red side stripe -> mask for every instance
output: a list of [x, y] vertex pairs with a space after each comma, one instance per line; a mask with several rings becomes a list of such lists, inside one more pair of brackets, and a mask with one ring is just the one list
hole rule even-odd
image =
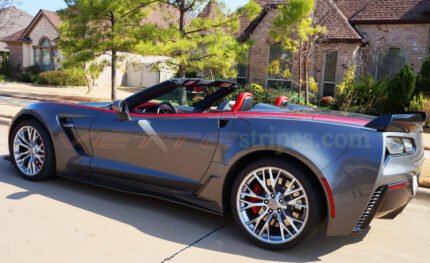
[[[131, 116], [159, 117], [177, 117], [200, 117], [204, 116], [213, 117], [221, 116], [226, 117], [239, 117], [246, 118], [248, 117], [253, 118], [257, 117], [264, 118], [282, 118], [304, 120], [310, 120], [346, 124], [361, 126], [364, 126], [369, 122], [365, 120], [346, 118], [336, 116], [322, 115], [313, 114], [305, 113], [267, 112], [207, 112], [205, 113], [198, 113], [176, 114], [146, 114], [130, 113]], [[67, 105], [82, 108], [100, 111], [107, 112], [115, 113], [115, 111], [107, 109], [83, 105], [70, 103], [56, 102], [48, 102], [54, 104]]]

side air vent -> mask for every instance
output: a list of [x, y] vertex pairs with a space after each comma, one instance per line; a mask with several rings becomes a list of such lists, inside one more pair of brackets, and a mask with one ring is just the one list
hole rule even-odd
[[83, 155], [88, 155], [87, 152], [82, 145], [82, 144], [79, 140], [75, 130], [74, 127], [73, 119], [68, 117], [60, 117], [59, 116], [58, 121], [64, 132], [68, 140], [77, 153]]
[[363, 230], [367, 228], [369, 225], [378, 209], [380, 203], [382, 199], [383, 194], [385, 193], [386, 187], [387, 186], [380, 186], [374, 193], [369, 203], [355, 227], [353, 231], [354, 232], [358, 232]]

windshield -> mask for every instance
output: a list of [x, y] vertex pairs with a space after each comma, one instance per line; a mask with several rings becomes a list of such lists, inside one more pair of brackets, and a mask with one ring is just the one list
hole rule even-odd
[[[193, 107], [204, 100], [204, 99], [218, 91], [221, 88], [217, 87], [190, 87], [186, 88], [178, 88], [170, 92], [166, 93], [159, 97], [154, 100], [160, 102], [168, 102], [174, 105], [186, 106]], [[186, 99], [185, 103], [181, 103], [182, 96], [185, 89], [186, 95]]]

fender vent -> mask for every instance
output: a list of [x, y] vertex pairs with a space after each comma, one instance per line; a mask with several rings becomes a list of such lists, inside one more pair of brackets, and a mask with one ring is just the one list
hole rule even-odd
[[385, 192], [386, 188], [386, 186], [381, 186], [375, 191], [370, 200], [368, 205], [364, 211], [361, 217], [355, 227], [353, 231], [354, 232], [358, 232], [363, 230], [367, 228], [372, 220], [379, 207], [382, 197]]
[[59, 117], [58, 120], [67, 138], [77, 153], [83, 155], [88, 155], [87, 151], [85, 150], [76, 133], [74, 129], [74, 124], [72, 118], [64, 117]]

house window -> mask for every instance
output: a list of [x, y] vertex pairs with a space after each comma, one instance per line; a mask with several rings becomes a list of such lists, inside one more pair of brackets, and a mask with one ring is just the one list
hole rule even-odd
[[57, 56], [56, 52], [55, 47], [52, 46], [50, 41], [46, 38], [42, 38], [40, 41], [38, 46], [33, 47], [33, 55], [34, 65], [38, 65], [42, 71], [47, 71], [52, 70], [56, 67], [54, 67], [55, 63], [55, 57]]
[[247, 62], [242, 62], [244, 63], [239, 63], [237, 66], [237, 72], [238, 72], [236, 80], [238, 84], [239, 84], [243, 85], [247, 83], [247, 80], [248, 66]]
[[43, 39], [41, 42], [40, 46], [41, 48], [41, 57], [42, 55], [41, 62], [41, 66], [43, 71], [47, 71], [52, 69], [52, 52], [50, 42], [48, 39]]
[[323, 97], [328, 96], [330, 96], [334, 97], [335, 96], [336, 78], [337, 56], [337, 52], [329, 52], [331, 53], [326, 53], [325, 58], [324, 72], [323, 85]]
[[288, 51], [283, 48], [281, 44], [275, 44], [270, 46], [269, 57], [269, 65], [272, 65], [272, 63], [277, 62], [279, 63], [279, 73], [275, 74], [268, 73], [268, 77], [267, 86], [269, 88], [291, 88], [291, 81], [281, 74], [288, 69], [292, 73], [292, 52]]
[[406, 64], [407, 54], [405, 50], [397, 47], [393, 47], [383, 50], [381, 50], [378, 55], [377, 61], [376, 74], [376, 79], [380, 80], [381, 79], [386, 77], [392, 79], [397, 75]]
[[34, 59], [33, 64], [39, 66], [40, 66], [40, 49], [38, 47], [34, 47], [33, 50], [33, 61]]

